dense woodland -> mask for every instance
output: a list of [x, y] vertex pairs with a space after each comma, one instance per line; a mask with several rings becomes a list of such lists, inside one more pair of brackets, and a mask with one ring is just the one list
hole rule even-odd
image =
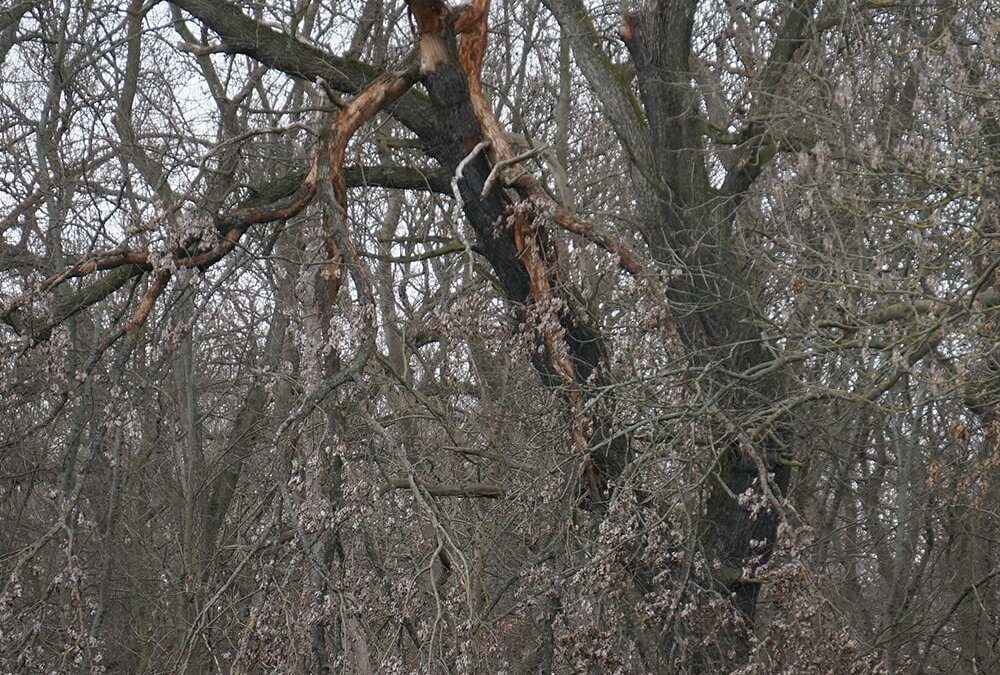
[[989, 0], [480, 0], [462, 5], [435, 0], [6, 0], [0, 8], [0, 671], [144, 673], [1000, 673], [1000, 187], [1000, 8]]

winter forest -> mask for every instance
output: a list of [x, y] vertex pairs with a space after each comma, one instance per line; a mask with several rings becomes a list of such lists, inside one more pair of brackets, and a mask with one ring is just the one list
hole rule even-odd
[[5, 0], [0, 7], [0, 673], [587, 673], [774, 674], [1000, 673], [1000, 6], [988, 0], [301, 0]]

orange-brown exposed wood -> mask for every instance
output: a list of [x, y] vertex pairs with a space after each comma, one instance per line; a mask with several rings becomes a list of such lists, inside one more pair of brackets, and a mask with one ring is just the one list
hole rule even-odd
[[490, 6], [490, 0], [477, 0], [459, 15], [455, 23], [455, 32], [463, 36], [458, 50], [459, 60], [468, 76], [470, 88], [479, 87], [480, 81], [482, 64], [488, 41], [488, 18]]
[[639, 276], [642, 272], [642, 268], [637, 257], [626, 244], [609, 233], [588, 222], [577, 219], [563, 206], [554, 203], [551, 216], [554, 222], [568, 231], [578, 235], [599, 246], [610, 253], [618, 257], [621, 267], [634, 276]]
[[[344, 174], [344, 161], [348, 143], [359, 128], [381, 110], [404, 94], [415, 83], [416, 73], [409, 72], [404, 74], [386, 75], [378, 78], [340, 110], [333, 126], [326, 150], [331, 182], [335, 200], [345, 215], [347, 207], [347, 189]], [[326, 213], [324, 221], [326, 230], [325, 245], [329, 262], [325, 267], [326, 296], [329, 302], [338, 294], [342, 281], [341, 268], [345, 261], [345, 253], [338, 245], [332, 233], [333, 228], [340, 225], [331, 222], [332, 214]], [[352, 250], [346, 252], [348, 258], [356, 259], [356, 253]]]
[[134, 316], [129, 322], [126, 327], [126, 332], [133, 332], [142, 326], [145, 322], [154, 306], [156, 301], [165, 289], [171, 276], [171, 271], [164, 269], [160, 269], [154, 275], [153, 280], [150, 286], [140, 301], [138, 310]]
[[344, 257], [334, 239], [329, 233], [332, 225], [329, 221], [329, 215], [325, 213], [324, 226], [328, 233], [325, 237], [324, 244], [328, 261], [322, 268], [322, 275], [326, 288], [326, 297], [329, 302], [337, 297], [343, 281], [342, 268]]
[[110, 253], [69, 268], [60, 273], [50, 276], [43, 281], [42, 287], [46, 290], [50, 290], [71, 278], [83, 277], [98, 271], [111, 269], [129, 264], [144, 265], [149, 264], [149, 254], [145, 252], [135, 252], [128, 251]]
[[629, 13], [623, 14], [623, 24], [619, 29], [618, 33], [624, 42], [628, 42], [634, 39], [637, 27], [636, 24], [636, 19], [634, 15]]
[[456, 23], [455, 31], [463, 34], [458, 50], [458, 59], [467, 80], [471, 104], [483, 137], [490, 142], [490, 157], [495, 164], [513, 158], [514, 153], [505, 131], [495, 116], [482, 90], [481, 75], [482, 64], [488, 43], [489, 0], [475, 0], [472, 6], [462, 13]]
[[[208, 250], [191, 255], [181, 248], [170, 252], [177, 268], [207, 268], [230, 253], [250, 226], [294, 217], [310, 204], [315, 196], [321, 175], [321, 165], [328, 164], [327, 177], [331, 182], [339, 205], [346, 208], [346, 183], [344, 178], [343, 163], [347, 145], [354, 133], [380, 110], [395, 101], [411, 87], [417, 77], [415, 72], [379, 77], [342, 108], [327, 135], [327, 141], [319, 151], [307, 175], [294, 193], [263, 208], [247, 208], [234, 210], [219, 223], [220, 240]], [[152, 268], [149, 251], [118, 250], [96, 257], [51, 276], [43, 282], [43, 288], [50, 290], [72, 278], [84, 277], [96, 272], [131, 265]], [[140, 301], [137, 312], [125, 328], [133, 332], [144, 324], [158, 299], [165, 289], [171, 275], [170, 270], [157, 270], [149, 288]], [[344, 255], [329, 233], [324, 244], [330, 263], [326, 273], [334, 296], [341, 282], [340, 265]]]
[[[527, 272], [530, 288], [529, 299], [545, 311], [563, 312], [552, 308], [547, 301], [552, 298], [551, 263], [545, 260], [544, 223], [549, 219], [561, 226], [598, 244], [617, 255], [628, 270], [638, 273], [639, 266], [634, 256], [624, 245], [588, 224], [577, 223], [567, 210], [551, 199], [534, 178], [524, 173], [513, 182], [521, 201], [509, 208], [517, 257]], [[484, 94], [481, 81], [481, 69], [488, 41], [489, 0], [475, 0], [456, 19], [454, 30], [461, 35], [457, 58], [468, 85], [469, 99], [482, 138], [487, 142], [489, 157], [496, 168], [503, 172], [505, 163], [514, 164], [515, 154], [506, 131], [496, 117]], [[572, 418], [570, 433], [572, 447], [577, 451], [584, 452], [588, 445], [589, 417], [583, 412], [584, 398], [580, 383], [581, 378], [571, 357], [561, 318], [554, 321], [543, 318], [541, 322], [541, 335], [548, 356], [549, 366], [560, 382], [562, 392], [569, 405]], [[488, 182], [482, 198], [486, 197], [489, 191]], [[542, 214], [551, 214], [548, 219]]]
[[449, 61], [447, 37], [450, 16], [448, 6], [441, 0], [407, 0], [407, 4], [416, 23], [421, 60], [420, 70], [425, 74], [436, 70], [438, 66]]
[[404, 94], [416, 82], [416, 75], [413, 71], [400, 74], [386, 75], [379, 77], [353, 99], [341, 108], [333, 125], [327, 149], [332, 181], [337, 199], [341, 206], [346, 206], [346, 185], [343, 168], [347, 144], [359, 128], [381, 110]]

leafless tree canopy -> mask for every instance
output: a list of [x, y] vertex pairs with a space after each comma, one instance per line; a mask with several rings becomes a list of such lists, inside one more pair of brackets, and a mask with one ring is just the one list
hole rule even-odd
[[1000, 10], [988, 0], [494, 0], [282, 0], [6, 0], [0, 8], [0, 671], [144, 673], [1000, 673], [1000, 188]]

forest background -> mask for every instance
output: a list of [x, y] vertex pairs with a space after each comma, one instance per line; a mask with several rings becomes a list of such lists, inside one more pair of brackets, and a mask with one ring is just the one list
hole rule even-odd
[[0, 18], [0, 671], [22, 672], [988, 673], [1000, 670], [1000, 353], [997, 346], [1000, 10], [988, 0], [478, 0], [459, 6], [437, 0], [146, 0], [7, 0]]

